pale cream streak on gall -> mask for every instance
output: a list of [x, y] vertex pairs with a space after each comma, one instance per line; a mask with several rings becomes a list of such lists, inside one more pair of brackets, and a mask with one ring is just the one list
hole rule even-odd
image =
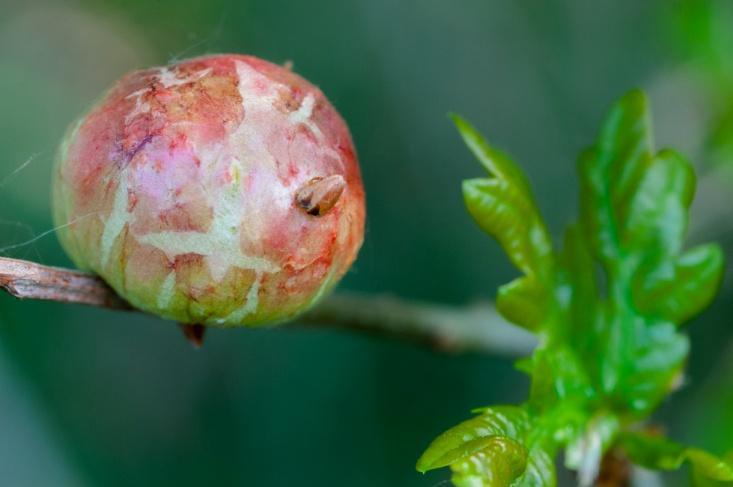
[[255, 279], [248, 292], [243, 306], [233, 312], [225, 318], [219, 321], [220, 324], [229, 323], [234, 324], [238, 323], [247, 316], [255, 312], [256, 312], [259, 302], [259, 293], [262, 277], [262, 272], [257, 272]]
[[176, 276], [175, 271], [171, 271], [168, 275], [162, 284], [160, 292], [158, 297], [157, 304], [160, 309], [166, 309], [169, 305], [173, 297], [176, 280]]
[[299, 109], [289, 115], [289, 121], [295, 125], [302, 124], [306, 126], [311, 130], [320, 143], [323, 141], [323, 134], [320, 129], [311, 119], [315, 103], [315, 99], [313, 95], [309, 93], [303, 100]]
[[128, 171], [124, 170], [120, 173], [118, 183], [114, 198], [112, 210], [106, 221], [103, 233], [101, 239], [101, 265], [103, 268], [107, 265], [110, 255], [112, 247], [125, 226], [130, 220], [130, 215], [128, 211]]
[[301, 124], [306, 126], [315, 136], [318, 142], [318, 149], [322, 154], [326, 154], [338, 160], [343, 169], [343, 162], [339, 153], [327, 145], [324, 145], [325, 138], [322, 132], [315, 122], [311, 119], [315, 105], [315, 97], [309, 93], [303, 100], [298, 110], [290, 114], [288, 118], [293, 125], [297, 125]]
[[256, 272], [279, 272], [279, 267], [267, 259], [246, 255], [241, 251], [242, 219], [241, 190], [236, 177], [231, 187], [223, 189], [225, 193], [209, 202], [213, 209], [213, 220], [208, 232], [163, 232], [149, 234], [137, 237], [140, 242], [151, 245], [163, 251], [170, 260], [179, 255], [190, 253], [195, 253], [203, 256], [215, 281], [221, 281], [230, 267], [234, 267], [252, 270]]

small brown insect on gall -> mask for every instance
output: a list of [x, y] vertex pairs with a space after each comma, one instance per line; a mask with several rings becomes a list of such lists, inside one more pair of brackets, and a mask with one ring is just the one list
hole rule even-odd
[[295, 203], [308, 214], [314, 216], [322, 216], [329, 212], [336, 204], [342, 195], [346, 185], [344, 178], [340, 175], [334, 175], [326, 177], [316, 177], [308, 181], [297, 190], [295, 194]]

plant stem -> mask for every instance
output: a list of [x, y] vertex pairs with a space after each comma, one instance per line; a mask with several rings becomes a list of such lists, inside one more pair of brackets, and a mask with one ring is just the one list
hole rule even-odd
[[[464, 308], [402, 300], [393, 297], [351, 293], [333, 295], [294, 322], [303, 325], [359, 331], [381, 336], [408, 340], [450, 352], [474, 351], [515, 357], [530, 352], [536, 341], [532, 335], [505, 322], [488, 303]], [[19, 299], [35, 299], [87, 305], [110, 309], [130, 311], [135, 310], [98, 277], [80, 271], [44, 266], [33, 262], [0, 257], [0, 288]]]
[[80, 271], [44, 266], [33, 262], [7, 258], [0, 258], [0, 287], [16, 298], [24, 299], [48, 300], [66, 303], [73, 303], [120, 310], [132, 310], [131, 306], [120, 297], [98, 277]]
[[595, 483], [595, 487], [631, 487], [632, 470], [630, 462], [622, 452], [617, 450], [612, 449], [605, 454], [601, 462], [599, 475]]
[[352, 293], [338, 293], [328, 298], [296, 321], [305, 324], [356, 330], [378, 335], [410, 340], [445, 351], [475, 351], [507, 356], [518, 356], [530, 353], [537, 342], [532, 334], [509, 324], [487, 303], [461, 307], [406, 300], [385, 295], [375, 295]]

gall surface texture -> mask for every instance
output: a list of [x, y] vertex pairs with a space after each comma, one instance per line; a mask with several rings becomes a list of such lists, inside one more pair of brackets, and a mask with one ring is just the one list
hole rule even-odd
[[353, 263], [362, 241], [365, 214], [364, 195], [357, 159], [347, 126], [319, 89], [285, 68], [249, 56], [221, 55], [190, 59], [170, 66], [133, 72], [119, 81], [87, 115], [74, 125], [60, 147], [54, 179], [54, 207], [59, 239], [77, 266], [98, 274], [135, 307], [182, 323], [227, 326], [267, 324], [288, 319], [309, 308], [337, 282]]

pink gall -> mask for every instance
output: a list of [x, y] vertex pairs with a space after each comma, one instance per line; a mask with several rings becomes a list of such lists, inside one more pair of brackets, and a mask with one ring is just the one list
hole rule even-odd
[[334, 286], [353, 263], [363, 239], [365, 213], [364, 192], [353, 144], [346, 124], [318, 88], [287, 69], [250, 56], [220, 55], [189, 59], [170, 66], [133, 72], [117, 82], [97, 105], [72, 128], [60, 147], [54, 182], [55, 217], [61, 242], [78, 267], [97, 273], [135, 307], [182, 323], [221, 326], [250, 326], [287, 320], [306, 310]]

